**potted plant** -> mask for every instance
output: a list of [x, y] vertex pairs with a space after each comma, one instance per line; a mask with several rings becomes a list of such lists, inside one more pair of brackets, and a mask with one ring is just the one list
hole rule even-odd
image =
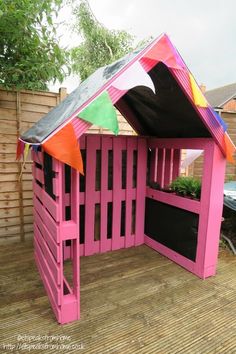
[[201, 190], [201, 181], [193, 177], [189, 177], [179, 176], [181, 177], [177, 177], [169, 186], [169, 189], [173, 192], [174, 192], [178, 195], [184, 197], [188, 197], [194, 199], [200, 200]]

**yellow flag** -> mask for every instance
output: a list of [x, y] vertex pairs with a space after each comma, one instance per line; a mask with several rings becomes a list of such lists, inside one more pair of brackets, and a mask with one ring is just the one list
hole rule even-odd
[[193, 99], [196, 106], [207, 108], [208, 104], [203, 94], [197, 84], [195, 80], [191, 74], [190, 72], [189, 74], [190, 82], [192, 91]]
[[25, 143], [27, 144], [25, 144], [24, 153], [24, 161], [26, 161], [29, 151], [30, 144]]

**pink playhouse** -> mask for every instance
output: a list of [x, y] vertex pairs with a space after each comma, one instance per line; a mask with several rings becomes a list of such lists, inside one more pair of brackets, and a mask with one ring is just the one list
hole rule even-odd
[[[209, 105], [176, 49], [166, 35], [162, 35], [146, 47], [131, 53], [114, 63], [99, 69], [86, 80], [61, 103], [38, 122], [19, 139], [17, 150], [18, 159], [22, 154], [25, 158], [31, 147], [33, 164], [34, 214], [34, 238], [35, 260], [54, 313], [60, 324], [80, 319], [80, 257], [145, 244], [201, 278], [215, 275], [216, 269], [223, 200], [223, 187], [226, 158], [232, 161], [232, 155], [235, 149], [227, 133], [225, 124]], [[201, 196], [200, 201], [165, 192], [164, 188], [180, 174], [181, 149], [200, 149], [204, 151], [204, 159]], [[137, 133], [133, 136], [118, 136], [118, 126], [115, 108], [120, 111]], [[85, 134], [92, 124], [107, 128], [116, 134], [104, 135]], [[69, 257], [72, 261], [73, 285], [69, 285], [64, 273], [64, 263]]]

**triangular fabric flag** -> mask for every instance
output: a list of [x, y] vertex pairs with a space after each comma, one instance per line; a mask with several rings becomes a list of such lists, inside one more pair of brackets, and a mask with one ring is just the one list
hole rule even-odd
[[24, 146], [25, 146], [24, 142], [19, 139], [18, 138], [16, 153], [16, 160], [20, 160], [20, 159], [24, 152]]
[[24, 161], [26, 161], [29, 151], [30, 145], [31, 144], [25, 143], [24, 152]]
[[146, 58], [151, 59], [156, 61], [156, 63], [161, 61], [162, 62], [168, 67], [178, 69], [186, 69], [186, 67], [181, 58], [174, 47], [171, 44], [167, 36], [165, 34], [148, 52], [144, 54], [144, 58]]
[[225, 133], [226, 129], [227, 131], [227, 125], [224, 121], [219, 114], [212, 109], [212, 111], [218, 121], [223, 128]]
[[134, 87], [139, 86], [144, 86], [149, 87], [155, 94], [155, 88], [153, 82], [150, 77], [147, 73], [143, 68], [141, 64], [137, 61], [132, 65], [120, 76], [112, 83], [112, 86], [120, 90], [128, 90]]
[[186, 168], [198, 158], [203, 152], [203, 150], [195, 149], [197, 150], [187, 149], [186, 152], [185, 158], [183, 160], [181, 164], [181, 168]]
[[192, 91], [192, 94], [195, 105], [200, 107], [207, 108], [208, 106], [208, 104], [202, 92], [198, 86], [195, 80], [191, 74], [192, 73], [189, 73], [189, 77]]
[[32, 147], [33, 151], [37, 153], [39, 148], [39, 145], [32, 144]]
[[82, 174], [84, 174], [83, 169], [83, 163], [80, 149], [79, 144], [74, 131], [73, 124], [69, 123], [56, 133], [44, 143], [42, 145], [44, 150], [49, 154], [58, 160], [63, 162], [67, 164], [78, 171]]
[[224, 139], [225, 149], [226, 157], [227, 161], [233, 164], [235, 164], [235, 160], [233, 156], [233, 153], [234, 155], [236, 149], [232, 141], [227, 133], [224, 134]]
[[84, 120], [96, 125], [106, 128], [112, 131], [117, 135], [119, 131], [119, 130], [116, 111], [113, 105], [109, 95], [107, 91], [105, 91], [101, 94], [93, 101], [83, 110], [78, 114], [79, 118], [84, 119]]

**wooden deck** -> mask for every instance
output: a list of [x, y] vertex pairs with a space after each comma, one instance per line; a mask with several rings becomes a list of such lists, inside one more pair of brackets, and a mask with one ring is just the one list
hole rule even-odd
[[[1, 292], [0, 313], [1, 323], [0, 352], [26, 353], [30, 348], [32, 353], [78, 353], [81, 345], [83, 353], [124, 353], [171, 354], [180, 353], [201, 354], [236, 353], [236, 259], [225, 250], [221, 250], [217, 276], [202, 281], [146, 246], [117, 251], [105, 254], [82, 258], [81, 273], [81, 320], [64, 326], [58, 325], [55, 319], [34, 264], [32, 242], [28, 241], [24, 244], [1, 245], [0, 258], [1, 273], [0, 280]], [[58, 350], [57, 345], [61, 345]]]

